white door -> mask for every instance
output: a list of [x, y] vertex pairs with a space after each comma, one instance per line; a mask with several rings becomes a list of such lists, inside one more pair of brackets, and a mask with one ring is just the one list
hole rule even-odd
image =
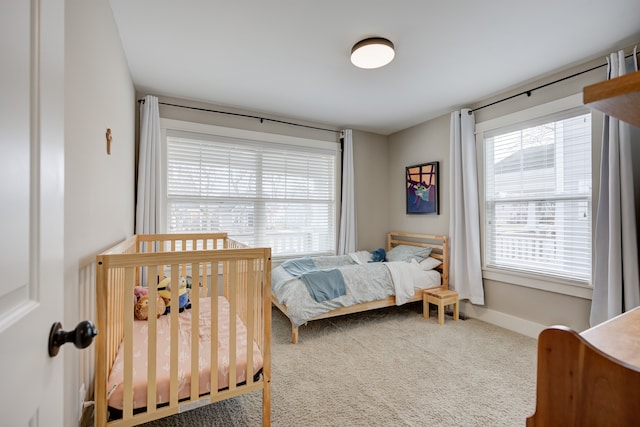
[[63, 426], [63, 350], [55, 359], [48, 356], [48, 337], [52, 323], [62, 320], [63, 300], [64, 113], [64, 0], [0, 0], [0, 406], [0, 426]]

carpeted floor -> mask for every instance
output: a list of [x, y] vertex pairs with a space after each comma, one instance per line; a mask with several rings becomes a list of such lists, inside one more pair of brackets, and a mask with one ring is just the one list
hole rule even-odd
[[[300, 342], [296, 345], [290, 344], [290, 322], [275, 308], [273, 316], [272, 369], [272, 403], [271, 420], [273, 426], [521, 426], [535, 408], [536, 340], [472, 319], [454, 322], [448, 316], [445, 325], [439, 327], [434, 315], [428, 320], [423, 319], [421, 302], [313, 322], [300, 328]], [[146, 424], [145, 427], [176, 426], [260, 426], [262, 393], [256, 392]]]

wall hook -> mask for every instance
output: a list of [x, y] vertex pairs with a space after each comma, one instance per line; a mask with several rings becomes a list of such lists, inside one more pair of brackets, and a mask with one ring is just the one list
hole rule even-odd
[[106, 136], [107, 150], [107, 154], [110, 155], [110, 149], [111, 145], [112, 137], [111, 129], [109, 128], [108, 127], [105, 136]]

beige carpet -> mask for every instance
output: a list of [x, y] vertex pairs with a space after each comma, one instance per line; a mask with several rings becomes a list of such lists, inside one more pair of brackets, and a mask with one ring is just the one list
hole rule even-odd
[[[273, 315], [272, 409], [271, 418], [273, 426], [521, 426], [533, 411], [535, 402], [536, 340], [472, 319], [454, 322], [448, 316], [445, 325], [439, 327], [433, 313], [429, 320], [423, 320], [421, 302], [407, 305], [312, 322], [300, 328], [300, 343], [295, 345], [290, 344], [290, 323], [276, 308]], [[261, 393], [252, 393], [150, 423], [144, 426], [261, 426]]]

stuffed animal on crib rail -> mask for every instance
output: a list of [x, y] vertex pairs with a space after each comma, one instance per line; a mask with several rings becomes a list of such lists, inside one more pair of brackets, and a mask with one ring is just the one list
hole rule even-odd
[[[169, 313], [173, 305], [174, 308], [177, 304], [172, 304], [171, 297], [171, 278], [165, 278], [159, 282], [158, 287], [158, 294], [163, 298], [165, 303], [166, 309], [165, 313]], [[187, 282], [185, 278], [181, 278], [179, 284], [179, 292], [178, 290], [179, 298], [177, 306], [180, 312], [191, 307], [189, 296], [187, 292]]]
[[[148, 320], [149, 312], [149, 299], [148, 294], [139, 298], [134, 307], [134, 315], [137, 320]], [[166, 308], [164, 300], [162, 297], [158, 296], [156, 304], [156, 317], [158, 318], [165, 313]]]

